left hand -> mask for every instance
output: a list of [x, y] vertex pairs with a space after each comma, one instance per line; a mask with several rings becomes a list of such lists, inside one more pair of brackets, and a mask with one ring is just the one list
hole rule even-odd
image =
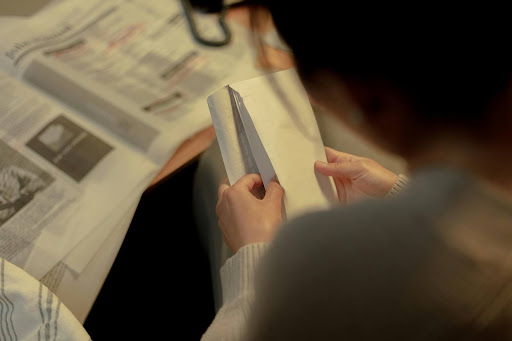
[[218, 193], [219, 197], [216, 209], [217, 214], [219, 218], [219, 225], [223, 233], [224, 241], [234, 254], [242, 247], [251, 243], [266, 242], [270, 242], [273, 238], [278, 227], [282, 221], [281, 211], [282, 199], [284, 191], [277, 181], [272, 181], [268, 184], [265, 195], [263, 199], [259, 199], [250, 192], [264, 185], [259, 174], [247, 174], [241, 178], [232, 186], [229, 185], [227, 179], [220, 185]]
[[328, 163], [317, 161], [314, 167], [323, 174], [327, 176], [332, 176], [337, 189], [340, 202], [347, 204], [355, 202], [368, 197], [375, 198], [381, 198], [386, 196], [398, 179], [398, 175], [388, 170], [374, 160], [345, 153], [327, 147], [325, 148]]

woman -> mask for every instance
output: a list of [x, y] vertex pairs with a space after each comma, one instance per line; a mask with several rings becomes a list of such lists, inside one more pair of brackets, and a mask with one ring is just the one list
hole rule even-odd
[[[256, 199], [249, 191], [262, 183], [258, 174], [247, 175], [231, 186], [226, 183], [219, 185], [217, 212], [224, 239], [234, 254], [221, 269], [223, 304], [203, 340], [285, 340], [386, 339], [399, 340], [512, 339], [512, 177], [511, 145], [512, 105], [508, 50], [500, 38], [506, 31], [498, 27], [499, 19], [492, 25], [475, 25], [472, 15], [457, 16], [447, 10], [404, 14], [403, 9], [349, 8], [335, 9], [329, 1], [302, 7], [292, 0], [258, 1], [256, 19], [268, 10], [280, 35], [292, 50], [301, 80], [315, 103], [344, 121], [370, 140], [406, 158], [412, 178], [404, 189], [405, 180], [373, 161], [327, 149], [328, 163], [315, 163], [316, 169], [335, 180], [342, 205], [330, 211], [307, 215], [281, 225], [280, 204], [283, 191], [277, 182], [268, 187], [264, 200]], [[360, 114], [346, 114], [355, 106]]]

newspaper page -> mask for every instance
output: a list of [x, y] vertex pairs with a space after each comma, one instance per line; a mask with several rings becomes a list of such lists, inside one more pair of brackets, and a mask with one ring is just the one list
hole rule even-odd
[[[196, 132], [211, 124], [211, 120], [205, 100], [207, 95], [226, 83], [238, 66], [258, 72], [251, 61], [252, 56], [243, 32], [235, 30], [233, 43], [221, 48], [211, 48], [198, 45], [193, 39], [179, 1], [155, 0], [149, 2], [140, 0], [80, 1], [71, 0], [56, 5], [25, 22], [0, 33], [3, 42], [0, 47], [0, 65], [81, 112], [121, 136], [160, 164], [166, 161], [179, 144]], [[200, 30], [206, 34], [220, 32], [215, 19], [201, 21]], [[11, 34], [15, 29], [16, 35]]]
[[122, 220], [116, 222], [110, 234], [102, 242], [99, 246], [97, 251], [82, 272], [78, 274], [74, 271], [63, 261], [56, 264], [41, 280], [70, 310], [81, 323], [84, 322], [97, 297], [106, 278], [113, 264], [128, 229], [137, 205], [133, 204], [126, 212]]
[[[58, 105], [38, 94], [17, 80], [5, 74], [0, 73], [0, 182], [0, 256], [12, 262], [39, 279], [61, 260], [118, 206], [126, 201], [138, 202], [138, 197], [131, 192], [141, 183], [148, 184], [159, 168], [151, 161], [84, 120], [69, 108]], [[32, 259], [28, 268], [27, 259]]]
[[62, 261], [73, 271], [78, 274], [83, 271], [100, 248], [118, 222], [128, 219], [129, 224], [134, 212], [129, 209], [134, 204], [134, 200], [137, 199], [136, 201], [137, 205], [141, 195], [148, 185], [145, 182], [134, 188], [130, 194], [130, 196], [133, 200], [126, 200], [120, 203], [118, 207], [109, 214], [104, 221], [99, 224], [93, 231], [70, 251]]
[[[105, 222], [101, 223], [91, 235], [85, 238], [67, 257], [52, 268], [52, 269], [40, 279], [50, 290], [56, 294], [73, 313], [80, 322], [84, 322], [104, 282], [115, 259], [129, 227], [138, 203], [128, 202], [113, 216], [108, 218]], [[76, 266], [76, 262], [83, 267], [77, 272], [72, 266]], [[83, 260], [88, 260], [84, 265]]]

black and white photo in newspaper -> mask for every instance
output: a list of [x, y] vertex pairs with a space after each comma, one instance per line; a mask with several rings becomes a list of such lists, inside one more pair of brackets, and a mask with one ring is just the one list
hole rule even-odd
[[75, 199], [76, 192], [56, 183], [56, 178], [38, 165], [0, 139], [0, 256], [19, 265], [32, 248], [34, 242], [48, 223], [59, 216]]
[[73, 179], [79, 182], [114, 148], [106, 143], [61, 114], [50, 122], [27, 143], [27, 146], [53, 164]]
[[49, 186], [55, 179], [47, 173], [3, 142], [0, 142], [0, 227], [33, 200], [35, 196]]

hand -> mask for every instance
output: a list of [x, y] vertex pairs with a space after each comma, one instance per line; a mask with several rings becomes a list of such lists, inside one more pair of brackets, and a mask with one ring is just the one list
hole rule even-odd
[[340, 202], [347, 204], [369, 197], [378, 198], [386, 196], [398, 179], [398, 175], [386, 169], [374, 160], [337, 151], [331, 148], [326, 147], [326, 154], [328, 163], [317, 161], [314, 166], [318, 171], [325, 175], [333, 177], [337, 190]]
[[269, 242], [273, 239], [276, 231], [282, 220], [281, 211], [281, 204], [284, 191], [277, 181], [272, 181], [268, 184], [265, 195], [263, 199], [259, 199], [251, 192], [262, 187], [263, 183], [260, 174], [247, 174], [238, 180], [233, 186], [229, 186], [227, 179], [219, 186], [219, 197], [216, 209], [217, 214], [219, 218], [219, 225], [223, 233], [224, 241], [234, 254], [239, 248], [250, 243]]

